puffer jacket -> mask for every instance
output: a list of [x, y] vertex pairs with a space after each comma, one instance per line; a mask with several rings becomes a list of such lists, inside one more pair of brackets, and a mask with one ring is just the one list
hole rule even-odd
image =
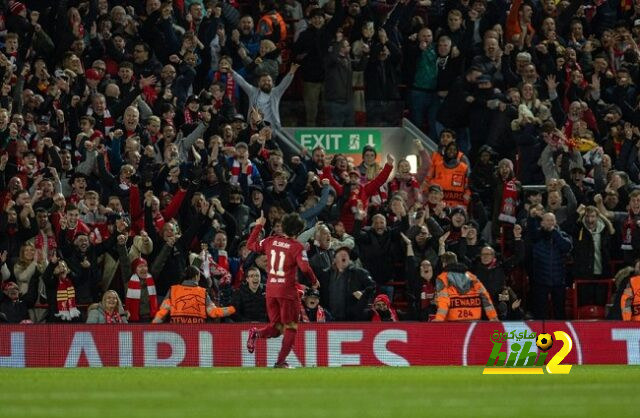
[[267, 318], [265, 296], [265, 289], [262, 284], [255, 293], [251, 291], [247, 282], [244, 282], [233, 294], [230, 304], [235, 307], [236, 312], [231, 319], [236, 322], [247, 322], [252, 321], [263, 322], [267, 322]]
[[533, 283], [540, 285], [556, 287], [560, 286], [564, 286], [565, 282], [566, 271], [565, 267], [566, 261], [566, 255], [572, 250], [572, 240], [568, 235], [557, 227], [551, 231], [545, 231], [540, 226], [540, 219], [530, 217], [527, 224], [529, 228], [532, 252], [532, 266], [533, 274], [531, 279]]
[[[92, 304], [88, 309], [88, 315], [86, 323], [93, 324], [106, 324], [105, 310], [101, 304]], [[125, 324], [128, 323], [128, 317], [126, 312], [122, 306], [120, 306], [118, 314], [119, 314], [121, 322]]]

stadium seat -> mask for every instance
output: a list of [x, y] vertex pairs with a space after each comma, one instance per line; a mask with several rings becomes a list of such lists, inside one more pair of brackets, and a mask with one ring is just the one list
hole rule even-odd
[[386, 284], [389, 286], [393, 286], [394, 290], [394, 295], [392, 303], [393, 307], [397, 310], [406, 311], [408, 307], [408, 301], [406, 296], [406, 292], [407, 282], [405, 281], [392, 281]]
[[[579, 286], [586, 285], [598, 284], [607, 286], [607, 296], [606, 300], [609, 301], [611, 297], [612, 290], [614, 285], [614, 279], [589, 280], [579, 279], [575, 279], [571, 290], [573, 307], [572, 314], [573, 319], [604, 319], [606, 316], [606, 305], [588, 305], [578, 306], [578, 300], [577, 295]], [[567, 301], [569, 298], [569, 292], [567, 292]]]

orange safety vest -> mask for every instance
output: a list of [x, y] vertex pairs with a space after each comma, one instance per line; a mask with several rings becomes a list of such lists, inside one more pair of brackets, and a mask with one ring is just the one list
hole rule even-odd
[[287, 38], [287, 28], [286, 23], [281, 14], [276, 12], [277, 13], [269, 13], [261, 17], [257, 25], [257, 33], [277, 44], [285, 42]]
[[629, 279], [629, 283], [625, 289], [621, 298], [621, 307], [623, 320], [628, 321], [640, 321], [640, 276], [635, 276]]
[[498, 317], [491, 302], [491, 298], [482, 284], [475, 275], [469, 272], [464, 273], [471, 281], [471, 289], [466, 293], [461, 295], [455, 286], [449, 286], [448, 281], [447, 272], [443, 272], [437, 278], [443, 283], [444, 287], [436, 296], [436, 302], [438, 309], [435, 318], [436, 321], [461, 321], [478, 320], [482, 319], [483, 301], [482, 302], [483, 295], [488, 303], [484, 307], [486, 313], [489, 320]]
[[[436, 150], [432, 153], [431, 158], [431, 165], [429, 168], [426, 179], [430, 183], [434, 176], [435, 172], [434, 168], [437, 166], [442, 167], [444, 163], [444, 159], [442, 153]], [[463, 161], [464, 153], [458, 150], [457, 161]]]
[[170, 296], [172, 306], [171, 313], [171, 318], [172, 322], [185, 322], [185, 319], [189, 318], [188, 322], [203, 322], [207, 318], [206, 305], [206, 290], [198, 286], [171, 285]]
[[468, 186], [468, 177], [467, 179], [468, 168], [467, 164], [459, 160], [457, 166], [453, 168], [446, 167], [443, 159], [440, 158], [439, 165], [434, 165], [434, 170], [431, 184], [437, 184], [443, 189], [443, 201], [449, 206], [461, 206], [466, 207], [469, 201], [470, 193]]

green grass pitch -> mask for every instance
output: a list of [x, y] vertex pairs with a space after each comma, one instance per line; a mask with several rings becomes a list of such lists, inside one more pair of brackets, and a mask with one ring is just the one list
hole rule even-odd
[[455, 416], [523, 417], [604, 416], [612, 417], [639, 416], [637, 403], [640, 384], [640, 366], [573, 366], [570, 375], [485, 376], [481, 367], [448, 367], [374, 368], [369, 367], [300, 369], [291, 370], [223, 368], [203, 369], [6, 369], [0, 370], [0, 416], [5, 417], [214, 417], [218, 418], [239, 417], [420, 417]]

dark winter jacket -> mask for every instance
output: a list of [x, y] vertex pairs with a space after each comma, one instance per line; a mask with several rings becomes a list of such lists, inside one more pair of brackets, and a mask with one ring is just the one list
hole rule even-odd
[[378, 43], [371, 49], [371, 57], [366, 68], [364, 73], [365, 81], [365, 97], [367, 101], [373, 101], [400, 100], [400, 93], [398, 89], [400, 75], [398, 67], [401, 57], [400, 49], [390, 41], [386, 45], [391, 55], [385, 60], [378, 59], [379, 54], [384, 45]]
[[157, 290], [157, 294], [164, 295], [169, 291], [170, 286], [181, 283], [181, 275], [186, 267], [186, 262], [190, 246], [198, 231], [205, 229], [205, 225], [210, 221], [208, 217], [200, 215], [175, 243], [172, 248], [168, 245], [156, 230], [151, 213], [151, 208], [145, 205], [145, 229], [153, 242], [153, 251], [150, 257], [150, 269], [151, 273], [154, 278]]
[[461, 76], [452, 83], [448, 94], [438, 112], [436, 119], [446, 127], [453, 129], [465, 127], [469, 126], [469, 118], [470, 104], [466, 102], [466, 97], [473, 94], [474, 85], [470, 83], [466, 80], [465, 76]]
[[[581, 278], [589, 278], [594, 276], [594, 254], [595, 252], [593, 234], [581, 221], [573, 238], [574, 247], [572, 253], [574, 261], [572, 267], [574, 279]], [[600, 249], [602, 273], [605, 277], [609, 277], [610, 271], [609, 262], [611, 258], [610, 254], [611, 244], [613, 236], [603, 221], [599, 219], [596, 229], [600, 236]]]
[[362, 222], [358, 220], [355, 221], [353, 234], [360, 251], [363, 265], [372, 275], [376, 283], [383, 284], [397, 277], [397, 272], [394, 263], [397, 261], [402, 262], [403, 250], [401, 242], [400, 232], [408, 230], [408, 218], [404, 217], [399, 228], [389, 228], [381, 235], [377, 234], [373, 229], [369, 228], [362, 229]]
[[324, 67], [324, 60], [327, 53], [331, 39], [334, 35], [339, 24], [342, 23], [344, 11], [343, 7], [337, 7], [335, 16], [322, 27], [318, 29], [310, 25], [305, 31], [301, 32], [293, 47], [293, 52], [297, 60], [301, 60], [301, 73], [302, 77], [305, 82], [320, 83], [324, 81], [325, 74]]
[[524, 244], [522, 240], [513, 240], [513, 248], [514, 252], [512, 256], [502, 261], [498, 260], [495, 266], [491, 268], [483, 264], [478, 260], [473, 266], [472, 271], [485, 287], [495, 304], [498, 300], [498, 295], [503, 289], [507, 281], [507, 277], [511, 270], [517, 266], [524, 259]]
[[15, 301], [12, 300], [3, 293], [0, 293], [0, 313], [4, 314], [8, 323], [19, 323], [24, 320], [28, 320], [29, 316], [28, 311], [33, 305], [34, 300], [32, 294], [28, 293], [21, 297]]
[[369, 55], [363, 55], [361, 59], [357, 61], [352, 61], [351, 56], [342, 56], [339, 52], [340, 47], [338, 43], [334, 43], [332, 50], [327, 55], [324, 62], [325, 66], [325, 79], [324, 92], [326, 101], [335, 102], [343, 104], [350, 103], [353, 99], [353, 71], [358, 71], [362, 70], [366, 67]]
[[565, 285], [565, 281], [566, 271], [565, 267], [566, 261], [566, 255], [572, 250], [572, 243], [571, 238], [557, 227], [551, 231], [543, 230], [540, 226], [540, 219], [529, 217], [528, 222], [529, 236], [532, 246], [532, 268], [533, 274], [531, 278], [531, 282], [539, 285], [556, 287]]
[[235, 307], [236, 312], [231, 318], [236, 322], [268, 322], [267, 318], [265, 296], [265, 287], [261, 284], [255, 293], [251, 291], [247, 282], [244, 282], [239, 288], [234, 291], [231, 301], [231, 306]]
[[[357, 267], [351, 264], [341, 274], [333, 267], [323, 271], [317, 276], [320, 282], [320, 304], [331, 311], [336, 321], [354, 321], [363, 320], [364, 311], [371, 299], [375, 290], [375, 284], [368, 271]], [[332, 294], [332, 282], [345, 280], [344, 292], [340, 294]], [[363, 294], [361, 298], [357, 299], [352, 293], [360, 290]]]

